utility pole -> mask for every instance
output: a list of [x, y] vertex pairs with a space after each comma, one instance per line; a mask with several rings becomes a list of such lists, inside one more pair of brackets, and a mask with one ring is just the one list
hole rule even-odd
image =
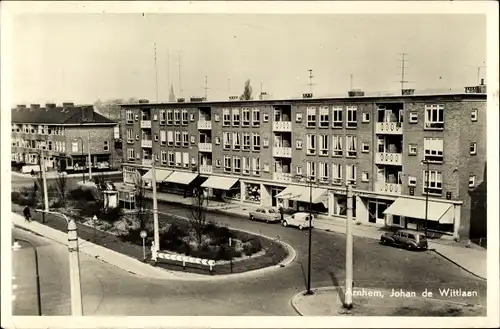
[[152, 178], [153, 200], [153, 209], [154, 231], [154, 245], [156, 249], [156, 251], [160, 251], [159, 230], [158, 210], [157, 205], [157, 198], [156, 177], [155, 155], [154, 153], [153, 155], [152, 172]]
[[93, 179], [92, 178], [92, 164], [91, 157], [90, 140], [90, 131], [88, 134], [87, 152], [88, 150], [88, 162], [89, 176], [89, 180]]
[[309, 72], [309, 85], [311, 95], [313, 92], [313, 85], [312, 80], [314, 76], [313, 77], [312, 71], [314, 70], [310, 69], [308, 70]]
[[204, 86], [205, 94], [205, 100], [208, 100], [208, 78], [209, 77], [205, 76], [205, 88]]
[[[44, 210], [47, 211], [49, 210], [48, 194], [47, 189], [46, 170], [45, 165], [46, 167], [46, 163], [43, 156], [43, 152], [44, 151], [40, 150], [39, 157], [40, 168], [42, 177], [42, 181], [43, 187], [42, 186], [44, 197]], [[45, 223], [45, 213], [43, 213], [42, 216], [42, 222]]]
[[401, 93], [403, 93], [404, 85], [404, 84], [410, 82], [405, 80], [405, 69], [409, 68], [405, 66], [405, 62], [407, 62], [407, 60], [405, 58], [406, 55], [408, 55], [408, 53], [401, 53], [402, 58], [401, 61], [401, 80], [399, 81], [401, 85]]
[[352, 231], [353, 205], [353, 195], [352, 186], [348, 184], [347, 189], [347, 202], [346, 235], [346, 268], [345, 291], [345, 299], [344, 307], [348, 309], [352, 309], [353, 269], [353, 235]]
[[69, 219], [62, 215], [66, 218], [68, 225], [68, 242], [70, 274], [71, 302], [71, 308], [73, 316], [83, 316], [83, 309], [81, 289], [80, 264], [79, 259], [79, 248], [77, 231], [77, 227], [74, 219]]
[[313, 182], [311, 177], [308, 177], [309, 181], [309, 214], [308, 241], [308, 275], [307, 288], [306, 295], [312, 295], [313, 293], [311, 289], [311, 262], [312, 250], [311, 252], [312, 244], [312, 190]]
[[157, 64], [157, 60], [156, 47], [156, 43], [154, 43], [154, 60], [155, 78], [156, 96], [156, 101], [158, 104], [158, 81]]
[[179, 54], [178, 60], [179, 72], [178, 71], [179, 79], [179, 84], [180, 92], [180, 96], [183, 97], [182, 81], [181, 74], [181, 61], [182, 57], [180, 53]]

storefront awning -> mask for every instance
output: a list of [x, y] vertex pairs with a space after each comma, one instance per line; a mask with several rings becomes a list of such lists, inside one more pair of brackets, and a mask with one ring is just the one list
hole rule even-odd
[[[388, 214], [400, 216], [417, 218], [422, 219], [426, 219], [426, 201], [423, 200], [399, 197], [384, 212], [384, 214]], [[427, 220], [437, 221], [443, 224], [452, 224], [454, 216], [453, 211], [453, 205], [448, 203], [429, 201], [428, 202]]]
[[[164, 181], [167, 177], [173, 173], [173, 171], [161, 169], [155, 169], [156, 173], [156, 179], [157, 183]], [[144, 180], [148, 180], [148, 181], [152, 180], [153, 176], [152, 175], [152, 169], [150, 169], [147, 173], [143, 175], [142, 179]]]
[[291, 197], [290, 199], [295, 201], [308, 202], [317, 203], [321, 202], [327, 191], [326, 189], [318, 188], [312, 188], [312, 194], [311, 192], [311, 188], [309, 187], [302, 187], [303, 189], [303, 193], [299, 196]]
[[299, 196], [304, 192], [302, 186], [292, 185], [291, 185], [287, 187], [282, 191], [275, 196], [275, 198], [282, 199], [289, 199], [293, 197]]
[[200, 187], [217, 189], [229, 191], [234, 184], [240, 179], [236, 178], [232, 178], [216, 176], [210, 176]]
[[174, 172], [165, 179], [162, 181], [169, 183], [176, 183], [180, 184], [189, 185], [198, 175], [197, 173], [183, 172], [175, 171], [177, 172]]

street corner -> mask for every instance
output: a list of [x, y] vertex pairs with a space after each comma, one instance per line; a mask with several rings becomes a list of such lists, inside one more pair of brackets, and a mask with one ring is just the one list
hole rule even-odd
[[312, 294], [308, 294], [304, 291], [297, 294], [292, 297], [291, 302], [292, 306], [299, 315], [304, 316], [486, 316], [486, 309], [480, 306], [444, 300], [425, 296], [421, 293], [403, 292], [399, 290], [380, 288], [364, 288], [360, 287], [353, 289], [351, 293], [352, 299], [352, 303], [350, 308], [344, 307], [345, 303], [345, 298], [348, 294], [343, 287], [334, 286], [330, 287], [323, 287], [312, 289]]

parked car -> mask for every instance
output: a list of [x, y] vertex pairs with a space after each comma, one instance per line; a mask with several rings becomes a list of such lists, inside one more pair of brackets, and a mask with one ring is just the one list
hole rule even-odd
[[309, 217], [309, 213], [301, 212], [297, 212], [290, 216], [285, 216], [284, 221], [283, 219], [282, 224], [284, 227], [288, 226], [292, 226], [297, 227], [302, 230], [304, 228], [309, 228], [309, 225], [311, 225], [311, 229], [313, 227], [314, 215], [312, 215], [312, 219], [310, 222]]
[[278, 222], [281, 220], [281, 216], [278, 210], [277, 210], [273, 208], [259, 208], [254, 211], [250, 211], [249, 216], [250, 220], [257, 220], [264, 221], [267, 223], [274, 222]]
[[428, 246], [427, 238], [424, 233], [418, 231], [406, 229], [402, 229], [397, 231], [393, 233], [386, 233], [381, 236], [380, 243], [386, 245], [390, 245], [405, 248], [409, 250], [426, 250]]

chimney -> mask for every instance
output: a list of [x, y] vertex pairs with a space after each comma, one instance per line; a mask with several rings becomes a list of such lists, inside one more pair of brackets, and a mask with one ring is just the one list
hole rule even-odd
[[140, 104], [149, 103], [149, 100], [147, 99], [140, 99], [139, 102]]
[[56, 108], [56, 104], [54, 103], [46, 103], [45, 105], [47, 109], [52, 109]]
[[86, 106], [82, 106], [81, 109], [81, 122], [84, 123], [89, 122], [93, 122], [94, 120], [94, 110], [93, 106], [88, 106], [88, 105]]
[[484, 78], [482, 78], [481, 81], [480, 85], [483, 86], [484, 84]]
[[26, 105], [22, 104], [18, 104], [20, 105], [17, 105], [17, 109], [26, 109]]
[[414, 95], [415, 91], [415, 89], [403, 89], [401, 90], [402, 94], [403, 95]]
[[313, 94], [311, 93], [303, 93], [303, 99], [308, 99], [313, 98]]
[[65, 107], [74, 107], [74, 103], [72, 102], [63, 102], [62, 106]]
[[348, 97], [363, 97], [365, 95], [363, 90], [358, 89], [353, 89], [348, 92]]
[[229, 100], [233, 100], [234, 101], [239, 99], [239, 97], [237, 96], [229, 96]]
[[184, 103], [185, 102], [185, 98], [178, 98], [177, 101], [179, 103]]
[[40, 104], [30, 104], [30, 109], [40, 109]]

